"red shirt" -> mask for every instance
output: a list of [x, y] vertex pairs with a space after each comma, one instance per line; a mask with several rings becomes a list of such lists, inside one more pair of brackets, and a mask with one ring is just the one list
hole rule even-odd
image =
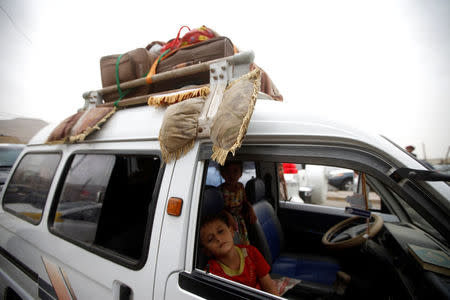
[[235, 245], [239, 253], [241, 260], [241, 265], [239, 270], [232, 270], [214, 259], [210, 259], [208, 262], [209, 266], [209, 272], [211, 273], [228, 279], [257, 289], [261, 289], [259, 278], [263, 277], [269, 273], [270, 267], [260, 252], [254, 247], [250, 245]]

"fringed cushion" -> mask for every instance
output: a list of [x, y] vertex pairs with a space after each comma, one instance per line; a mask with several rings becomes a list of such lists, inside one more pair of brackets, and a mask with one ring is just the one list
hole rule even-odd
[[153, 96], [149, 97], [148, 101], [148, 105], [157, 106], [157, 107], [170, 105], [189, 99], [194, 98], [201, 97], [205, 98], [210, 92], [209, 86], [204, 86], [200, 88], [187, 89], [173, 92], [161, 95]]
[[54, 129], [47, 140], [47, 144], [63, 143], [67, 142], [70, 143], [81, 142], [91, 133], [96, 130], [100, 130], [100, 126], [107, 121], [108, 118], [116, 111], [116, 107], [96, 107], [85, 111], [79, 112], [66, 119]]
[[256, 69], [229, 84], [223, 95], [223, 99], [213, 120], [210, 132], [210, 137], [213, 144], [213, 150], [212, 159], [223, 165], [229, 152], [234, 155], [236, 149], [240, 147], [243, 139], [247, 131], [248, 124], [252, 115], [260, 86], [260, 78], [261, 74], [260, 69]]
[[261, 92], [265, 93], [273, 99], [279, 101], [283, 101], [283, 97], [269, 76], [263, 69], [259, 68], [256, 64], [252, 63], [250, 66], [250, 70], [258, 69], [258, 67], [261, 71], [261, 84], [260, 88]]
[[75, 114], [67, 118], [63, 121], [54, 129], [50, 135], [47, 140], [47, 143], [51, 143], [53, 144], [58, 143], [62, 143], [66, 142], [66, 141], [70, 135], [71, 129], [84, 113], [84, 111]]
[[198, 119], [204, 105], [205, 101], [203, 98], [192, 98], [167, 107], [161, 127], [159, 137], [160, 144], [163, 160], [167, 163], [173, 159], [177, 159], [189, 151], [193, 146], [197, 135]]

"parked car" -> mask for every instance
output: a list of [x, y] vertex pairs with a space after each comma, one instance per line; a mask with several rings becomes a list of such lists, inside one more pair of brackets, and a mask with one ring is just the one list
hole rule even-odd
[[438, 164], [440, 165], [435, 165], [433, 166], [435, 170], [439, 173], [447, 175], [450, 175], [450, 164]]
[[336, 169], [338, 170], [333, 170], [328, 173], [328, 183], [336, 188], [340, 190], [349, 191], [353, 191], [354, 187], [354, 174], [353, 170], [343, 169]]
[[17, 158], [20, 154], [25, 145], [21, 144], [0, 144], [0, 192], [2, 189], [4, 184], [9, 176], [10, 170]]
[[279, 168], [283, 170], [283, 177], [284, 181], [280, 187], [280, 192], [281, 190], [285, 201], [292, 201], [304, 203], [310, 201], [310, 199], [302, 198], [300, 191], [300, 178], [298, 172], [297, 166], [292, 163], [283, 163], [281, 168]]

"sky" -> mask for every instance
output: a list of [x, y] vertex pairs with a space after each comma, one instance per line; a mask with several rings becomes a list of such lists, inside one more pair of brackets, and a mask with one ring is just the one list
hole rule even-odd
[[114, 1], [0, 0], [0, 115], [9, 114], [42, 119], [48, 122], [59, 122], [84, 105], [83, 92], [102, 88], [99, 61], [102, 56], [123, 53], [146, 45], [155, 40], [167, 41], [175, 36], [182, 24], [194, 28], [205, 25], [230, 38], [240, 50], [254, 50], [256, 63], [268, 73], [284, 97], [286, 102], [295, 103], [298, 109], [340, 120], [385, 136], [401, 146], [414, 145], [419, 158], [443, 158], [450, 146], [450, 1], [446, 0], [360, 0], [232, 1]]

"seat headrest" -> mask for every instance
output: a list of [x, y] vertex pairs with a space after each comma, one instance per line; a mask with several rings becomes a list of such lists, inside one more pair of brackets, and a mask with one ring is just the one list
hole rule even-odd
[[211, 186], [206, 186], [205, 189], [203, 198], [202, 209], [202, 215], [203, 217], [217, 214], [223, 209], [224, 209], [224, 201], [223, 196], [219, 189], [217, 187]]
[[247, 182], [245, 189], [246, 189], [247, 200], [252, 204], [254, 204], [261, 200], [261, 199], [265, 198], [265, 185], [263, 180], [259, 178], [253, 178]]

